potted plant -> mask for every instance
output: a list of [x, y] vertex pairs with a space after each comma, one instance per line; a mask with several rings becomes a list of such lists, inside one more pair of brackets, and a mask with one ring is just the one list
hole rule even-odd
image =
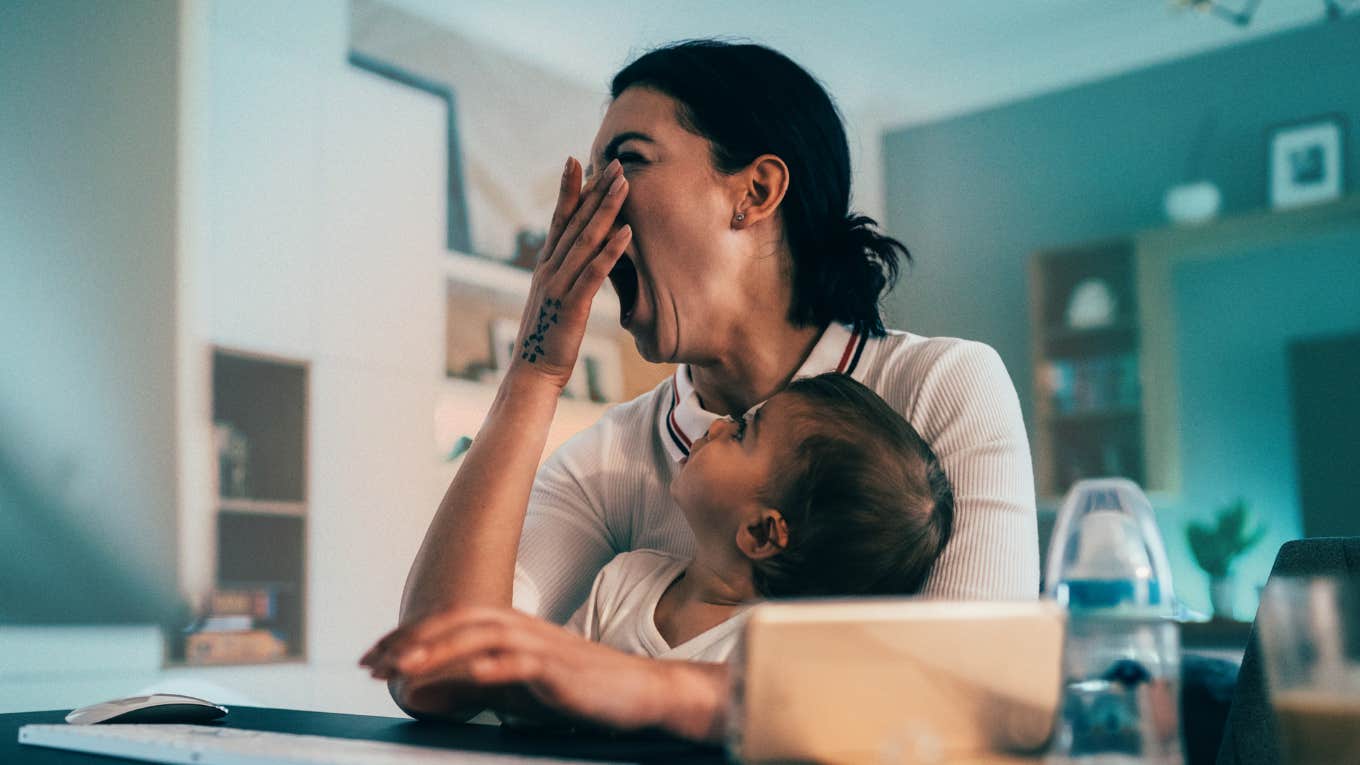
[[1211, 607], [1216, 618], [1233, 618], [1233, 599], [1235, 591], [1231, 570], [1236, 559], [1261, 541], [1267, 529], [1252, 516], [1245, 498], [1239, 499], [1219, 509], [1212, 525], [1193, 521], [1187, 525], [1187, 534], [1191, 551], [1197, 563], [1209, 575]]

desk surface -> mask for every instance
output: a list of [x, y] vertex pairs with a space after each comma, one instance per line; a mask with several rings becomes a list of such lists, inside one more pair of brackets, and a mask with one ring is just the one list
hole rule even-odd
[[[721, 750], [658, 736], [620, 736], [522, 732], [493, 726], [425, 723], [397, 718], [234, 706], [222, 723], [225, 727], [372, 740], [415, 745], [480, 751], [584, 759], [618, 760], [645, 763], [726, 763]], [[17, 744], [18, 729], [25, 724], [60, 724], [68, 710], [0, 714], [0, 763], [19, 765], [49, 765], [57, 763], [112, 763], [112, 758]]]

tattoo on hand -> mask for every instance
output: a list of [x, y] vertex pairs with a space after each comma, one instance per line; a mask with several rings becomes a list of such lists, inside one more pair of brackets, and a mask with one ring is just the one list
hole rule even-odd
[[561, 307], [561, 301], [553, 298], [546, 298], [540, 310], [535, 331], [522, 342], [521, 357], [533, 364], [538, 356], [544, 355], [544, 350], [541, 345], [550, 326], [558, 323], [558, 312]]

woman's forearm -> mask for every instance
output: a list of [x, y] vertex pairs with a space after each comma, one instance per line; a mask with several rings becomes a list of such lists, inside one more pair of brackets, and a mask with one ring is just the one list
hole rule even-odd
[[729, 679], [728, 665], [657, 659], [631, 654], [585, 639], [561, 627], [508, 607], [484, 608], [458, 608], [429, 618], [421, 625], [398, 630], [383, 640], [361, 662], [388, 683], [393, 697], [409, 715], [422, 719], [462, 720], [486, 706], [520, 715], [557, 717], [592, 723], [619, 730], [661, 730], [686, 739], [719, 743], [725, 739]]
[[664, 667], [667, 680], [664, 686], [657, 686], [661, 693], [657, 696], [659, 727], [672, 735], [691, 740], [719, 744], [723, 743], [726, 735], [726, 717], [730, 684], [730, 665], [724, 664], [658, 660]]
[[388, 688], [391, 698], [404, 713], [417, 720], [448, 722], [465, 722], [492, 704], [494, 699], [491, 691], [466, 684], [445, 683], [437, 687], [411, 690], [404, 678], [395, 677], [388, 680]]
[[[511, 363], [485, 421], [440, 504], [413, 563], [402, 596], [400, 625], [377, 642], [359, 661], [383, 679], [406, 674], [430, 652], [446, 654], [458, 645], [440, 637], [441, 631], [469, 614], [511, 612], [515, 562], [533, 483], [559, 397], [574, 369], [594, 297], [631, 240], [631, 227], [612, 228], [628, 189], [617, 158], [583, 191], [579, 163], [568, 160], [548, 235], [534, 270], [516, 343], [519, 354]], [[412, 686], [399, 681], [389, 686], [395, 700], [414, 715], [446, 717], [460, 715], [480, 701], [484, 688], [468, 693], [458, 683], [469, 667], [440, 665], [440, 675]], [[432, 647], [412, 656], [402, 652], [412, 643], [433, 639]]]
[[510, 606], [516, 555], [530, 492], [561, 390], [553, 380], [537, 373], [531, 368], [514, 366], [503, 381], [481, 429], [474, 440], [438, 508], [410, 570], [402, 598], [400, 622], [406, 624], [434, 612], [458, 606]]

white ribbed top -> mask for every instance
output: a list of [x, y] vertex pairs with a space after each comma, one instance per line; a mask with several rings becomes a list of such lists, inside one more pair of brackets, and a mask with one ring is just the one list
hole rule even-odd
[[[1031, 459], [1017, 394], [1000, 357], [986, 344], [952, 338], [930, 338], [898, 332], [864, 342], [862, 351], [845, 353], [859, 341], [843, 326], [831, 325], [796, 376], [809, 376], [833, 370], [853, 356], [848, 373], [875, 391], [907, 418], [934, 450], [954, 488], [956, 510], [952, 536], [923, 589], [927, 596], [955, 599], [1026, 599], [1038, 596], [1039, 554]], [[598, 422], [561, 446], [538, 470], [515, 567], [514, 607], [562, 623], [584, 602], [597, 572], [618, 553], [646, 547], [689, 558], [695, 542], [682, 514], [669, 495], [668, 486], [678, 466], [677, 438], [667, 431], [667, 422], [687, 428], [693, 438], [717, 415], [698, 409], [697, 399], [680, 400], [674, 376], [633, 401], [611, 408]]]

